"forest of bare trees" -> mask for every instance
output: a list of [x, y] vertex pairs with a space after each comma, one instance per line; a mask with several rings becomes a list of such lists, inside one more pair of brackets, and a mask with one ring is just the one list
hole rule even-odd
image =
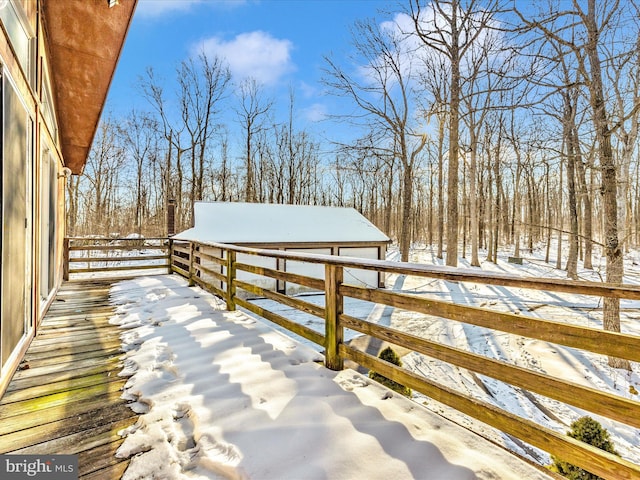
[[[404, 0], [395, 5], [395, 13], [359, 21], [353, 26], [349, 57], [325, 56], [322, 87], [348, 107], [325, 119], [323, 131], [341, 130], [339, 141], [301, 124], [293, 86], [285, 105], [279, 105], [256, 79], [234, 79], [223, 59], [197, 55], [178, 64], [173, 78], [159, 78], [150, 65], [136, 88], [148, 108], [102, 119], [83, 175], [68, 181], [68, 234], [164, 235], [167, 200], [176, 200], [178, 231], [191, 225], [194, 201], [203, 200], [354, 206], [396, 241], [405, 261], [412, 243], [428, 243], [452, 267], [462, 255], [474, 266], [485, 260], [496, 261], [499, 249], [518, 257], [538, 247], [572, 278], [577, 278], [578, 259], [589, 269], [596, 254], [607, 258], [603, 281], [621, 281], [624, 250], [640, 243], [640, 170], [637, 145], [640, 98], [640, 13], [635, 1], [603, 0], [541, 1], [532, 6], [504, 0]], [[353, 133], [352, 139], [344, 141], [346, 130]]]

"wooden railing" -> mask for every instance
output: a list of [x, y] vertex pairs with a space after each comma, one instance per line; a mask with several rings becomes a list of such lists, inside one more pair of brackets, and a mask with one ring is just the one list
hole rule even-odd
[[66, 237], [64, 241], [63, 253], [64, 257], [64, 268], [63, 279], [68, 280], [73, 276], [93, 277], [98, 276], [105, 277], [122, 276], [145, 273], [154, 270], [159, 273], [165, 273], [170, 271], [169, 253], [169, 242], [167, 238], [123, 238], [101, 237]]
[[[541, 395], [610, 419], [633, 428], [640, 428], [640, 403], [636, 401], [454, 347], [344, 314], [344, 298], [349, 297], [457, 321], [640, 363], [640, 337], [481, 308], [461, 305], [383, 289], [349, 285], [344, 278], [345, 269], [360, 269], [460, 282], [466, 282], [596, 296], [640, 300], [640, 287], [616, 286], [598, 283], [526, 278], [480, 272], [463, 271], [422, 265], [248, 248], [223, 244], [173, 241], [171, 247], [171, 270], [225, 300], [229, 311], [241, 307], [281, 326], [325, 348], [325, 365], [332, 369], [342, 369], [345, 360], [350, 360], [528, 443], [604, 478], [617, 479], [640, 479], [640, 466], [507, 411], [454, 390], [433, 380], [396, 366], [346, 344], [343, 340], [343, 330], [347, 328]], [[324, 319], [326, 329], [321, 333], [247, 300], [248, 294], [264, 297]], [[321, 307], [284, 293], [283, 282], [292, 283], [325, 293], [325, 306]], [[282, 267], [287, 261], [324, 265], [324, 279], [288, 272]], [[258, 285], [248, 277], [270, 280], [273, 288]], [[265, 259], [273, 259], [275, 267], [264, 267]]]

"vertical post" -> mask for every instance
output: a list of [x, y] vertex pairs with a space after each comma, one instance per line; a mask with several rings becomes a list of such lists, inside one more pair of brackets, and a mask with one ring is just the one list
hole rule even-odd
[[[378, 288], [385, 288], [386, 280], [387, 273], [380, 270], [377, 271], [378, 281]], [[378, 260], [384, 261], [386, 258], [386, 253], [387, 247], [386, 245], [382, 245], [378, 247]]]
[[340, 356], [339, 351], [339, 345], [343, 343], [343, 328], [339, 322], [339, 317], [343, 312], [343, 296], [338, 292], [343, 280], [343, 267], [338, 265], [325, 265], [325, 366], [330, 369], [335, 370], [343, 370], [343, 360]]
[[173, 272], [172, 265], [173, 267], [173, 239], [169, 238], [168, 241], [168, 274], [172, 274]]
[[194, 266], [195, 258], [195, 242], [191, 241], [193, 242], [190, 242], [189, 267], [189, 271], [188, 286], [190, 287], [195, 285], [195, 280], [194, 282], [195, 270]]
[[167, 236], [171, 236], [175, 234], [175, 207], [176, 207], [174, 199], [169, 199], [167, 206]]
[[70, 259], [70, 249], [69, 251], [70, 243], [70, 239], [66, 236], [63, 241], [63, 281], [69, 281]]
[[227, 295], [226, 302], [228, 311], [236, 311], [235, 299], [236, 293], [236, 288], [234, 283], [236, 275], [236, 252], [227, 250], [227, 266], [226, 264], [227, 276], [226, 284]]

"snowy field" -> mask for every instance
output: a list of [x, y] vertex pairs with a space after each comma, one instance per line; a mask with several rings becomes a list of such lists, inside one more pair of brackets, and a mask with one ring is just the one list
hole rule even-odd
[[[640, 382], [640, 364], [633, 364], [633, 373], [610, 368], [606, 357], [536, 340], [436, 318], [430, 318], [409, 312], [395, 311], [391, 316], [391, 326], [424, 337], [566, 380], [637, 401]], [[640, 463], [640, 430], [629, 427], [547, 398], [412, 352], [403, 358], [405, 367], [423, 375], [437, 378], [444, 384], [560, 432], [568, 431], [571, 423], [584, 415], [590, 414], [608, 430], [619, 454], [635, 463]], [[483, 307], [587, 327], [602, 328], [601, 299], [597, 297], [476, 284], [455, 283], [443, 281], [427, 282], [423, 279], [408, 277], [402, 281], [402, 290], [473, 306]], [[507, 447], [542, 464], [548, 464], [550, 460], [547, 454], [499, 432], [492, 431], [416, 393], [415, 399], [432, 409], [490, 438], [498, 435]], [[484, 261], [481, 266], [483, 270], [513, 275], [548, 278], [566, 278], [566, 272], [556, 270], [534, 252], [520, 265], [508, 263], [504, 257], [496, 264]], [[640, 302], [622, 300], [621, 305], [621, 332], [640, 336]], [[598, 259], [593, 271], [579, 270], [581, 280], [600, 281], [600, 275], [604, 276], [605, 259]], [[627, 255], [625, 283], [637, 283], [636, 255]], [[429, 249], [415, 250], [412, 260], [422, 263], [440, 264]], [[460, 268], [470, 267], [463, 259]]]
[[[389, 449], [386, 444], [369, 460], [360, 459], [354, 464], [331, 447], [334, 431], [313, 425], [303, 410], [312, 406], [318, 397], [336, 398], [339, 405], [347, 405], [354, 394], [386, 419], [403, 411], [421, 417], [431, 410], [537, 463], [547, 465], [550, 456], [414, 392], [416, 405], [393, 394], [394, 407], [379, 394], [379, 388], [354, 372], [334, 374], [318, 366], [321, 348], [241, 312], [223, 313], [221, 302], [197, 288], [190, 288], [176, 275], [123, 281], [112, 289], [113, 300], [119, 307], [114, 321], [128, 328], [122, 338], [129, 351], [127, 363], [131, 378], [126, 393], [143, 416], [122, 446], [121, 455], [137, 454], [126, 478], [146, 478], [160, 471], [159, 478], [384, 478], [470, 478], [465, 470], [446, 476], [420, 477], [420, 455], [403, 455], [390, 461], [400, 470], [387, 470]], [[640, 364], [633, 364], [633, 374], [609, 368], [604, 356], [429, 316], [347, 299], [344, 311], [349, 314], [550, 375], [638, 401]], [[401, 276], [388, 276], [388, 289], [438, 299], [601, 329], [601, 300], [595, 297]], [[561, 432], [586, 412], [412, 352], [402, 357], [405, 367], [466, 393]], [[520, 265], [507, 263], [504, 256], [497, 265], [484, 261], [482, 270], [523, 276], [567, 278], [565, 273], [546, 263], [534, 252]], [[640, 431], [591, 414], [607, 428], [620, 455], [640, 464]], [[474, 448], [457, 444], [440, 448], [437, 458], [447, 458], [440, 466], [467, 465], [478, 473], [478, 459], [461, 460]], [[633, 301], [621, 301], [622, 331], [640, 336], [640, 303]], [[322, 320], [263, 299], [254, 302], [323, 332]], [[371, 446], [360, 435], [366, 431], [353, 421], [345, 423], [337, 435], [365, 450]], [[260, 449], [269, 443], [268, 434], [278, 438], [284, 432], [291, 437], [286, 447], [297, 462]], [[328, 472], [325, 462], [300, 472], [301, 458], [319, 448], [336, 470]], [[410, 261], [441, 266], [430, 247], [417, 248], [413, 250]], [[625, 283], [638, 284], [638, 254], [626, 255]], [[580, 279], [598, 281], [604, 269], [604, 258], [593, 271], [580, 270]], [[505, 468], [515, 474], [521, 466], [501, 466], [497, 478], [508, 478]], [[305, 295], [304, 300], [323, 305], [323, 295]], [[371, 473], [354, 474], [365, 462]], [[403, 440], [420, 438], [414, 430]], [[277, 473], [268, 469], [281, 462]], [[462, 258], [460, 268], [471, 268]], [[529, 474], [518, 473], [519, 478], [531, 478]], [[356, 333], [346, 332], [347, 341]], [[427, 423], [436, 421], [427, 415]]]

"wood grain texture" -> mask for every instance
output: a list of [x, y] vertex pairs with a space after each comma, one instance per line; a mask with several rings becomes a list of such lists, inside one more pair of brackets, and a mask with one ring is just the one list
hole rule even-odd
[[138, 417], [121, 397], [126, 378], [119, 376], [123, 366], [119, 327], [108, 323], [114, 309], [109, 303], [109, 287], [112, 280], [67, 282], [63, 284], [54, 302], [40, 325], [38, 333], [0, 402], [0, 453], [27, 454], [78, 454], [80, 478], [120, 479], [128, 464], [128, 459], [118, 458], [114, 454], [123, 440], [119, 432], [135, 423]]

